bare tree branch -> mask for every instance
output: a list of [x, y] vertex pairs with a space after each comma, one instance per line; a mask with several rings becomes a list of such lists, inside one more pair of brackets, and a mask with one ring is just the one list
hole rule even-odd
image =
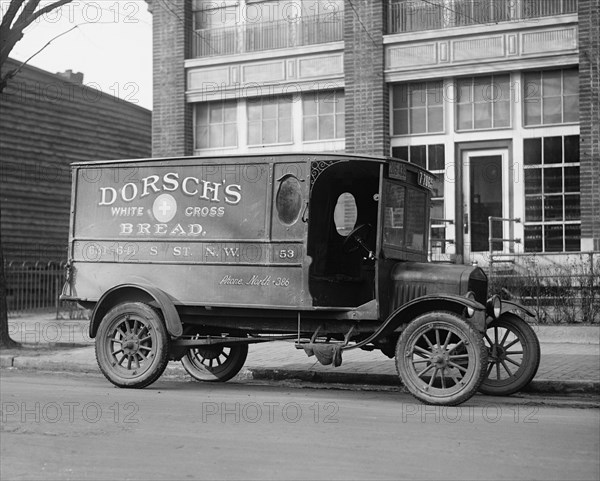
[[0, 25], [0, 31], [12, 25], [14, 19], [17, 13], [21, 7], [25, 0], [12, 0], [4, 16]]

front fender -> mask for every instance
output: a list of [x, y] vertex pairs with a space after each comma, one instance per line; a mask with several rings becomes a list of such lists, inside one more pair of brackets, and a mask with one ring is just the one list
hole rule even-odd
[[514, 310], [516, 308], [523, 312], [527, 315], [535, 319], [536, 317], [535, 313], [531, 310], [520, 304], [515, 302], [506, 300], [502, 300], [501, 314]]
[[162, 312], [168, 332], [172, 338], [179, 338], [183, 333], [183, 327], [179, 315], [171, 298], [163, 291], [155, 287], [141, 284], [122, 284], [112, 288], [105, 292], [96, 304], [90, 320], [89, 331], [90, 338], [95, 338], [100, 323], [102, 319], [110, 309], [120, 302], [133, 301], [138, 301], [155, 304]]
[[388, 336], [402, 326], [418, 316], [427, 312], [436, 311], [450, 311], [455, 313], [461, 315], [467, 307], [471, 308], [475, 311], [475, 315], [467, 319], [479, 332], [484, 332], [486, 328], [486, 324], [485, 307], [478, 302], [468, 298], [455, 295], [435, 294], [416, 298], [394, 310], [375, 332], [366, 339], [345, 349], [345, 350], [359, 348], [375, 341], [380, 338]]

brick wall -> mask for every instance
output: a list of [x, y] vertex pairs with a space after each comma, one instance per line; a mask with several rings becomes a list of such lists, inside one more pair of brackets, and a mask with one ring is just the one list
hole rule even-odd
[[152, 157], [180, 156], [191, 155], [193, 151], [192, 108], [186, 103], [185, 96], [186, 82], [184, 64], [185, 59], [189, 57], [191, 42], [192, 23], [191, 4], [190, 0], [174, 0], [164, 1], [152, 0], [148, 2], [153, 16], [153, 104], [152, 133]]
[[345, 79], [345, 104], [346, 108], [345, 123], [346, 151], [379, 155], [389, 155], [389, 115], [388, 88], [384, 80], [384, 56], [383, 39], [386, 17], [386, 9], [383, 0], [346, 0], [344, 33], [345, 49], [344, 59]]
[[600, 77], [599, 73], [600, 17], [600, 0], [579, 0], [580, 88], [580, 121], [581, 143], [580, 149], [581, 171], [581, 205], [582, 227], [582, 250], [600, 250], [600, 126], [599, 85]]

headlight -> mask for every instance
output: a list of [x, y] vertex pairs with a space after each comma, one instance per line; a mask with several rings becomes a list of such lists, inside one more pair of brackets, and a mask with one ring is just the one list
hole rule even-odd
[[487, 302], [486, 308], [487, 312], [492, 318], [496, 319], [500, 316], [502, 309], [502, 305], [500, 297], [497, 295], [493, 295]]
[[[471, 307], [467, 307], [466, 310], [466, 314], [467, 318], [472, 318], [475, 312], [475, 309]], [[476, 301], [475, 295], [473, 291], [470, 291], [466, 293], [465, 297], [470, 300], [475, 301]]]

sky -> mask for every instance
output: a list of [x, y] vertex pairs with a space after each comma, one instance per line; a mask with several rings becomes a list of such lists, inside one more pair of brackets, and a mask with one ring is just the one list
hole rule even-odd
[[[57, 38], [29, 61], [30, 65], [55, 73], [70, 69], [84, 74], [84, 84], [97, 88], [108, 94], [133, 102], [148, 109], [152, 109], [152, 18], [146, 2], [141, 0], [74, 0], [71, 4], [65, 5], [61, 9], [43, 16], [26, 29], [24, 37], [17, 44], [9, 56], [24, 62], [52, 39], [76, 26], [73, 30]], [[9, 0], [0, 0], [2, 14], [8, 8]]]

